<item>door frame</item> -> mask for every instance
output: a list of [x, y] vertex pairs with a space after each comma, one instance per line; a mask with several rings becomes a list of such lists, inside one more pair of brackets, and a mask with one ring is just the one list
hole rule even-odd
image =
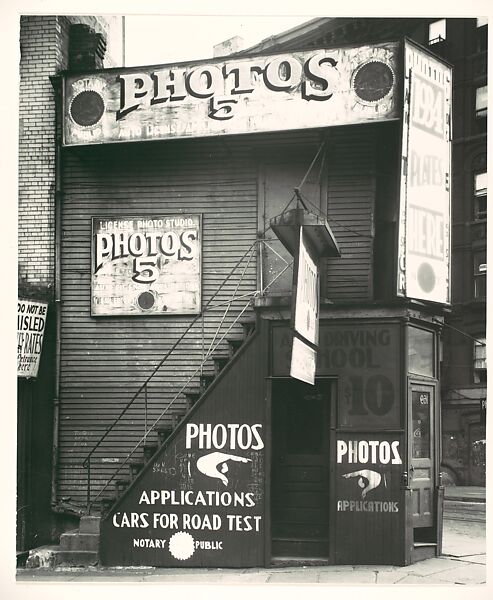
[[409, 474], [409, 486], [411, 491], [410, 502], [408, 509], [408, 514], [411, 525], [411, 530], [415, 528], [413, 516], [413, 498], [412, 494], [413, 486], [413, 438], [412, 391], [429, 391], [432, 405], [430, 409], [430, 462], [432, 471], [431, 484], [432, 495], [431, 502], [431, 515], [432, 521], [430, 525], [422, 527], [430, 527], [436, 529], [439, 525], [437, 517], [437, 498], [439, 477], [441, 445], [440, 443], [441, 427], [439, 405], [439, 388], [437, 380], [427, 380], [409, 376], [407, 388], [407, 429], [406, 433], [407, 441], [407, 471]]
[[[333, 501], [333, 493], [335, 489], [336, 463], [331, 457], [335, 457], [336, 447], [337, 406], [339, 383], [339, 376], [317, 376], [315, 381], [328, 380], [330, 397], [328, 414], [329, 414], [328, 448], [329, 456], [328, 472], [329, 492], [329, 537], [327, 564], [335, 564], [335, 527], [336, 507]], [[268, 376], [266, 390], [266, 430], [270, 434], [266, 436], [265, 453], [266, 464], [265, 469], [265, 525], [264, 566], [267, 568], [271, 566], [272, 556], [272, 520], [271, 511], [272, 489], [271, 483], [272, 477], [272, 458], [273, 454], [272, 433], [272, 413], [273, 383], [280, 380], [293, 379], [289, 376]]]

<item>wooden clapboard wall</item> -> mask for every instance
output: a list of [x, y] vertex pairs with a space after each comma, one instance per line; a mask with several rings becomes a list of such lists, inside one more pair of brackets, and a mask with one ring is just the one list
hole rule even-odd
[[[246, 140], [227, 142], [216, 140], [118, 145], [64, 150], [62, 227], [61, 380], [58, 497], [70, 497], [72, 502], [85, 503], [86, 471], [81, 467], [85, 456], [131, 398], [194, 317], [187, 316], [90, 317], [91, 217], [158, 217], [164, 214], [189, 213], [202, 214], [202, 289], [204, 305], [255, 239], [257, 228], [257, 170]], [[148, 423], [154, 420], [200, 364], [203, 344], [207, 350], [224, 312], [224, 306], [207, 314], [204, 320], [204, 345], [200, 321], [193, 329], [193, 333], [172, 355], [150, 386], [147, 399], [149, 407]], [[92, 466], [93, 488], [96, 492], [118, 464], [144, 433], [144, 395], [141, 399], [98, 452]], [[253, 259], [237, 292], [243, 294], [256, 290], [256, 267]], [[231, 279], [217, 301], [227, 300], [239, 282], [242, 267]], [[222, 331], [234, 320], [227, 316]], [[183, 406], [184, 397], [177, 402]], [[242, 327], [236, 326], [236, 335]]]
[[331, 300], [347, 302], [359, 302], [373, 299], [373, 266], [374, 213], [376, 181], [375, 160], [375, 141], [379, 130], [378, 126], [340, 128], [332, 130], [328, 138], [327, 153], [328, 170], [327, 199], [327, 219], [340, 247], [342, 257], [327, 259], [326, 297]]

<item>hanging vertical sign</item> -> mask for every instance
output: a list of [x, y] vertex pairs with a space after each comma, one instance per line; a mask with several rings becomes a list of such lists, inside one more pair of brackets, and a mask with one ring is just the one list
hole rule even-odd
[[37, 377], [42, 349], [47, 315], [48, 303], [18, 299], [17, 327], [17, 377]]
[[303, 225], [300, 229], [299, 248], [294, 275], [295, 279], [294, 309], [293, 311], [294, 331], [290, 375], [313, 385], [315, 381], [316, 359], [316, 351], [312, 346], [316, 347], [318, 343], [319, 321], [319, 269], [317, 264], [310, 252]]
[[93, 218], [93, 245], [91, 307], [92, 315], [133, 315], [198, 314], [201, 308], [201, 256], [200, 215], [181, 214], [154, 217], [124, 218]]
[[405, 47], [404, 107], [402, 145], [402, 161], [400, 199], [399, 240], [397, 288], [398, 295], [448, 304], [450, 300], [450, 194], [451, 168], [451, 102], [452, 76], [450, 67], [407, 41]]

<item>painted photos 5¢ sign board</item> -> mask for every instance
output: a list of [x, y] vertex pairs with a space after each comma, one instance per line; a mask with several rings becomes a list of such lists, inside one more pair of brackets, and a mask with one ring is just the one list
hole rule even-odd
[[379, 121], [398, 118], [399, 112], [397, 59], [400, 48], [397, 42], [353, 47], [325, 49], [270, 55], [224, 59], [134, 68], [100, 70], [82, 75], [70, 75], [65, 78], [64, 93], [64, 119], [63, 142], [65, 146], [139, 141], [157, 139], [190, 138], [300, 129]]
[[153, 217], [106, 218], [98, 217], [92, 220], [93, 235], [92, 262], [91, 310], [92, 316], [109, 315], [134, 315], [199, 314], [201, 309], [201, 216], [184, 214]]

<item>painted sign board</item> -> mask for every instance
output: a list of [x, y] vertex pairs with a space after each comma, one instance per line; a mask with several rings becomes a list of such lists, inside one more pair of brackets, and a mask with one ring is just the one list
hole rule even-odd
[[318, 344], [319, 300], [319, 268], [309, 249], [303, 226], [300, 226], [300, 233], [298, 259], [296, 273], [296, 288], [294, 314], [294, 328], [297, 333], [310, 343], [316, 345]]
[[[320, 326], [319, 346], [317, 351], [316, 372], [317, 377], [332, 376], [339, 378], [338, 414], [337, 422], [339, 428], [368, 428], [378, 430], [401, 427], [400, 392], [400, 378], [401, 366], [399, 325], [392, 323], [376, 323], [330, 324], [322, 322]], [[273, 327], [272, 338], [272, 346], [275, 350], [273, 354], [272, 375], [281, 377], [289, 375], [292, 361], [292, 333], [288, 327]]]
[[135, 316], [139, 315], [198, 314], [201, 309], [201, 220], [199, 215], [178, 214], [153, 217], [94, 217], [92, 221], [93, 234], [92, 261], [91, 310], [92, 316], [124, 315]]
[[[334, 500], [336, 515], [336, 536], [339, 541], [336, 550], [336, 562], [343, 564], [353, 561], [357, 564], [371, 564], [380, 563], [399, 564], [402, 552], [402, 527], [405, 517], [405, 509], [401, 487], [404, 454], [403, 437], [398, 434], [370, 432], [347, 433], [339, 432], [336, 441], [336, 491]], [[357, 538], [358, 544], [353, 543]]]
[[64, 117], [63, 144], [67, 146], [163, 139], [188, 138], [300, 129], [369, 122], [398, 118], [400, 109], [398, 94], [398, 64], [399, 42], [332, 49], [318, 49], [309, 51], [147, 67], [103, 70], [83, 75], [66, 75], [64, 86]]
[[46, 324], [48, 303], [20, 299], [18, 300], [17, 323], [17, 376], [26, 378], [37, 377], [38, 373]]
[[451, 68], [436, 58], [406, 41], [404, 56], [405, 63], [404, 70], [405, 101], [403, 122], [398, 265], [397, 291], [399, 295], [446, 304], [450, 303], [450, 212], [451, 158], [451, 129], [452, 77]]
[[291, 359], [290, 376], [310, 384], [315, 385], [316, 361], [316, 351], [299, 338], [295, 336], [293, 336]]

